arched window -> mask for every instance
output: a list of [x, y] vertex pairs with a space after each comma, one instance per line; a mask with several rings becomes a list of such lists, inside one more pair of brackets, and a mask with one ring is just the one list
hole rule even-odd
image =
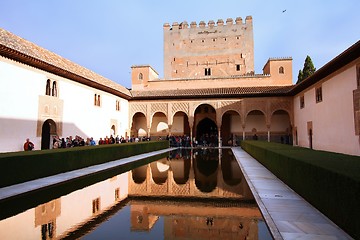
[[284, 74], [284, 69], [281, 65], [281, 67], [279, 67], [279, 74]]
[[46, 86], [46, 95], [50, 96], [51, 91], [50, 80], [51, 79], [47, 79]]
[[56, 81], [54, 81], [52, 87], [52, 96], [57, 97], [57, 85]]
[[139, 78], [138, 76], [139, 80], [143, 80], [143, 74], [141, 73], [139, 73]]
[[100, 106], [101, 105], [100, 96], [99, 94], [98, 97], [98, 101], [97, 106]]
[[94, 94], [94, 105], [97, 106], [97, 94]]

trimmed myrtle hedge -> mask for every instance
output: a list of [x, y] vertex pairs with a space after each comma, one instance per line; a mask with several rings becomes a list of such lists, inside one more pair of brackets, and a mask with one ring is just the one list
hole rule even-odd
[[267, 168], [280, 179], [330, 219], [356, 239], [360, 239], [360, 223], [359, 219], [360, 213], [360, 157], [329, 152], [312, 150], [307, 148], [295, 147], [288, 145], [258, 141], [241, 141], [241, 147]]
[[3, 153], [0, 154], [0, 187], [3, 187], [53, 175], [107, 162], [140, 154], [163, 149], [170, 147], [168, 141], [148, 141], [150, 142], [129, 143], [80, 147], [34, 151]]

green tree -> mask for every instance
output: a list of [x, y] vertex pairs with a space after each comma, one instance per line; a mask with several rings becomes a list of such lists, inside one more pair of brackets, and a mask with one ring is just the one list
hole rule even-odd
[[312, 75], [316, 70], [312, 61], [310, 57], [310, 56], [307, 55], [306, 60], [305, 58], [304, 66], [302, 70], [299, 70], [298, 78], [297, 83], [299, 83], [303, 80]]

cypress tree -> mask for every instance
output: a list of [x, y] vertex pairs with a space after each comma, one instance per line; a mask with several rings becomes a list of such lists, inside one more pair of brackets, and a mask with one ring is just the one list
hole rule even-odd
[[299, 70], [298, 79], [297, 83], [299, 83], [303, 80], [312, 75], [316, 70], [310, 57], [308, 54], [305, 60], [303, 70]]

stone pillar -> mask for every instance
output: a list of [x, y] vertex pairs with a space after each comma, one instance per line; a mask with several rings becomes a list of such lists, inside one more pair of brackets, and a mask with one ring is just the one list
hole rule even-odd
[[150, 138], [150, 133], [151, 127], [148, 127], [147, 137]]
[[170, 195], [172, 195], [173, 191], [172, 184], [174, 181], [172, 181], [173, 177], [173, 173], [171, 169], [171, 168], [168, 169], [167, 184], [167, 188], [168, 186], [167, 193]]
[[193, 156], [193, 152], [191, 150], [191, 162], [189, 174], [189, 192], [192, 196], [194, 195], [196, 186], [195, 185], [195, 178], [193, 162], [194, 162]]
[[267, 141], [270, 142], [270, 125], [267, 125], [267, 130], [268, 128], [267, 133]]
[[151, 179], [152, 175], [151, 174], [151, 169], [150, 164], [147, 164], [146, 173], [146, 191], [148, 194], [151, 193], [151, 181], [152, 183]]
[[246, 138], [245, 131], [245, 125], [242, 125], [243, 133], [243, 140], [247, 139]]
[[193, 146], [193, 130], [191, 126], [190, 127], [190, 144], [192, 148]]
[[172, 125], [169, 124], [168, 127], [169, 131], [168, 132], [169, 137], [172, 135], [171, 132]]
[[218, 147], [222, 147], [221, 132], [221, 126], [219, 127], [218, 125]]
[[187, 118], [189, 119], [188, 120], [190, 131], [190, 137], [191, 143], [191, 147], [193, 147], [193, 132], [194, 118], [195, 117], [191, 116]]

